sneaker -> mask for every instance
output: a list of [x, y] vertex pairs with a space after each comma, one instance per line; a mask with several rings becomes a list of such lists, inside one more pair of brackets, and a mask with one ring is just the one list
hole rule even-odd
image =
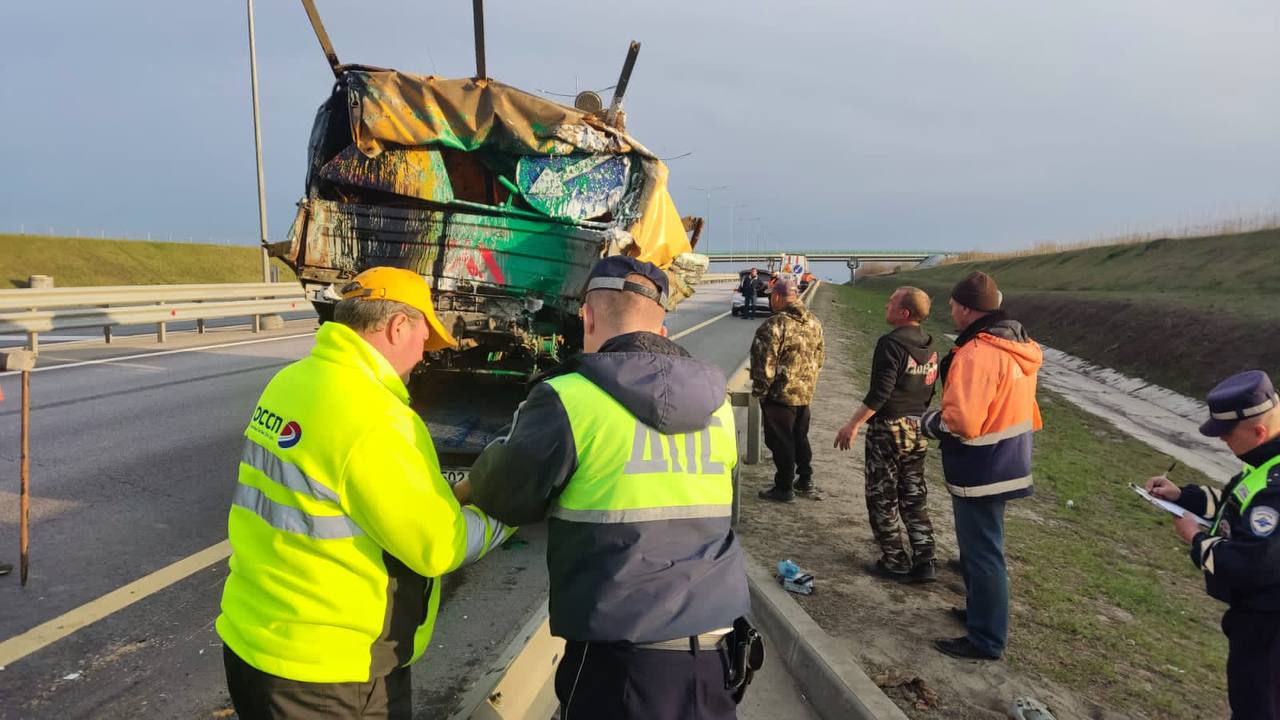
[[782, 503], [791, 503], [794, 499], [794, 493], [790, 491], [784, 491], [777, 488], [769, 488], [771, 489], [758, 491], [758, 497], [763, 500]]
[[951, 657], [966, 660], [998, 660], [1000, 655], [991, 655], [980, 650], [969, 641], [967, 637], [959, 637], [952, 639], [943, 639], [935, 640], [933, 644], [937, 650]]
[[794, 491], [796, 494], [809, 495], [813, 493], [816, 489], [813, 484], [811, 479], [807, 481], [799, 480], [794, 484]]
[[868, 573], [874, 576], [899, 582], [906, 583], [911, 582], [911, 572], [906, 572], [894, 571], [885, 565], [883, 559], [878, 559], [873, 563], [865, 563], [862, 568]]
[[937, 581], [937, 573], [933, 562], [930, 561], [915, 565], [910, 573], [910, 582], [917, 584], [925, 584]]

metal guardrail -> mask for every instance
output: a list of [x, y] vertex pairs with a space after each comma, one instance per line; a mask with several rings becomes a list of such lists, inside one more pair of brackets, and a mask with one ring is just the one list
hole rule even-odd
[[11, 311], [73, 307], [167, 303], [191, 301], [265, 299], [272, 298], [304, 298], [303, 290], [296, 282], [272, 283], [187, 284], [167, 285], [66, 287], [41, 289], [12, 289], [0, 290], [0, 313]]
[[697, 284], [729, 282], [735, 282], [739, 280], [739, 273], [704, 273]]
[[252, 316], [254, 332], [260, 330], [262, 317], [310, 309], [302, 289], [294, 283], [242, 283], [234, 284], [120, 286], [44, 289], [0, 290], [0, 334], [27, 334], [29, 349], [38, 350], [38, 333], [72, 329], [102, 327], [106, 343], [111, 343], [112, 327], [155, 323], [158, 342], [166, 342], [167, 322], [196, 321], [198, 333], [204, 333], [206, 319]]

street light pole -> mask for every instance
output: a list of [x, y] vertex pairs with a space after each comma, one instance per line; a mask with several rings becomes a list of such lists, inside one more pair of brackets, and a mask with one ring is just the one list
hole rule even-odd
[[[705, 187], [692, 186], [692, 189], [705, 192], [706, 196], [706, 214], [705, 221], [710, 227], [711, 203], [711, 197], [713, 193], [721, 190], [728, 189], [732, 186], [724, 185], [713, 187]], [[707, 251], [709, 251], [710, 230], [708, 228], [707, 237]]]
[[734, 245], [736, 241], [736, 210], [739, 208], [744, 208], [749, 206], [747, 203], [740, 204], [731, 206], [730, 248], [730, 261], [732, 261], [734, 256]]
[[[256, 46], [254, 20], [254, 7], [253, 0], [247, 0], [247, 6], [253, 121], [254, 129], [260, 235], [263, 282], [270, 282], [270, 258], [266, 247], [268, 235], [265, 196], [265, 191], [260, 123], [259, 99], [256, 60]], [[259, 322], [255, 316], [255, 328]]]
[[742, 222], [747, 223], [746, 230], [747, 236], [744, 243], [744, 253], [749, 255], [752, 251], [752, 237], [753, 231], [757, 229], [757, 223], [764, 219], [756, 215], [756, 217], [744, 218]]

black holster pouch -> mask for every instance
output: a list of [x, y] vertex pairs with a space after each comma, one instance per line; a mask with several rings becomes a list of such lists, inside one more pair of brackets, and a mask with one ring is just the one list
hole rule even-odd
[[729, 659], [726, 675], [726, 689], [731, 690], [735, 703], [740, 703], [755, 673], [763, 666], [765, 651], [763, 639], [757, 630], [743, 616], [734, 621], [733, 630], [729, 635], [728, 649]]

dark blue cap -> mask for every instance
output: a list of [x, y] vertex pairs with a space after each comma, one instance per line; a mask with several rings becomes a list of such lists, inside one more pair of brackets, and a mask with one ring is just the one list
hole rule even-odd
[[[668, 294], [668, 280], [665, 272], [652, 263], [638, 260], [628, 256], [616, 255], [600, 259], [592, 270], [587, 283], [586, 292], [603, 289], [632, 292], [650, 298], [665, 308]], [[640, 275], [653, 282], [658, 288], [657, 292], [643, 285], [625, 280], [627, 275]]]
[[1263, 414], [1280, 405], [1280, 400], [1269, 376], [1264, 371], [1254, 370], [1240, 373], [1230, 377], [1220, 383], [1209, 392], [1206, 399], [1210, 412], [1210, 419], [1199, 427], [1200, 434], [1210, 437], [1221, 437], [1230, 433], [1239, 421]]

